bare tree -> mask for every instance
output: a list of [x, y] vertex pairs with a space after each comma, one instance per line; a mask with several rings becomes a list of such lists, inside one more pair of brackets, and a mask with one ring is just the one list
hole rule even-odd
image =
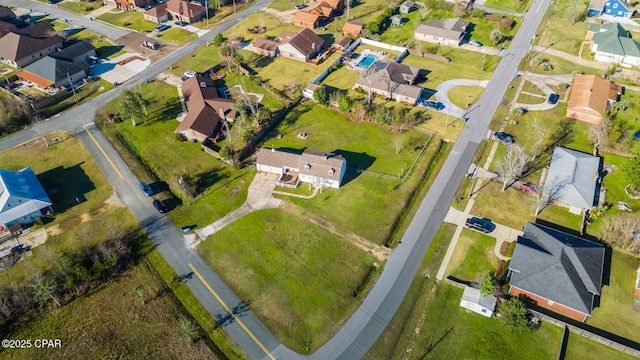
[[561, 194], [564, 187], [568, 184], [569, 180], [563, 180], [559, 181], [554, 179], [546, 182], [547, 183], [543, 184], [541, 189], [538, 189], [534, 195], [535, 213], [536, 218], [542, 210], [547, 206], [558, 200]]
[[612, 125], [610, 120], [604, 117], [599, 123], [589, 128], [589, 138], [595, 146], [607, 147], [610, 145], [608, 136], [608, 132]]
[[400, 154], [399, 153], [405, 146], [405, 141], [403, 137], [401, 136], [396, 136], [392, 141], [394, 145], [396, 150], [396, 154]]
[[527, 165], [529, 160], [520, 147], [512, 144], [507, 149], [505, 155], [496, 162], [496, 170], [503, 182], [502, 191], [505, 191], [508, 185], [519, 178], [521, 176]]
[[423, 4], [422, 5], [419, 9], [420, 14], [423, 21], [425, 20], [430, 11], [430, 8]]
[[604, 224], [605, 231], [602, 239], [611, 244], [616, 245], [625, 250], [637, 253], [640, 249], [640, 241], [634, 235], [634, 231], [638, 231], [640, 228], [640, 213], [619, 213], [611, 217], [606, 218]]
[[46, 279], [41, 276], [35, 276], [31, 285], [33, 293], [33, 297], [35, 301], [43, 305], [49, 300], [53, 300], [60, 307], [62, 306], [54, 295], [56, 291], [55, 285], [54, 285], [52, 280]]
[[539, 116], [537, 116], [528, 124], [529, 130], [529, 136], [534, 138], [535, 142], [531, 149], [531, 153], [530, 157], [533, 161], [539, 156], [543, 149], [545, 144], [546, 136], [548, 129], [544, 125]]

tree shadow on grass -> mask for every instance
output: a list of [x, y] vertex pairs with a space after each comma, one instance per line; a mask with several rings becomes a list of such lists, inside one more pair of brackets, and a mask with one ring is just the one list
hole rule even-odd
[[372, 156], [367, 154], [366, 152], [358, 153], [350, 151], [337, 149], [331, 152], [334, 154], [342, 156], [347, 162], [347, 167], [348, 171], [344, 175], [341, 186], [345, 185], [359, 176], [363, 172], [365, 171], [375, 162], [376, 158]]
[[66, 167], [60, 166], [49, 170], [38, 175], [38, 178], [45, 189], [49, 197], [53, 204], [52, 207], [56, 213], [63, 213], [68, 209], [80, 203], [87, 201], [85, 194], [95, 190], [95, 185], [81, 166], [85, 163], [83, 162], [70, 167]]

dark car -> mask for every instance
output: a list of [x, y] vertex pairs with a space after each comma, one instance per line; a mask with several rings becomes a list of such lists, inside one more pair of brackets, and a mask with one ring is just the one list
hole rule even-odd
[[514, 143], [514, 139], [513, 136], [504, 132], [498, 132], [494, 134], [495, 138], [507, 145], [512, 144]]
[[430, 100], [426, 100], [421, 102], [420, 101], [419, 105], [424, 107], [428, 108], [438, 111], [444, 110], [445, 106], [443, 103], [435, 101]]
[[153, 201], [153, 205], [159, 213], [166, 213], [168, 209], [167, 208], [165, 204], [161, 201], [156, 199], [156, 200]]
[[153, 195], [153, 191], [152, 190], [149, 186], [149, 185], [144, 182], [140, 182], [139, 186], [140, 186], [141, 189], [146, 196], [151, 196]]
[[163, 24], [159, 24], [161, 25], [156, 26], [155, 30], [159, 32], [162, 32], [167, 30], [171, 28], [171, 26], [169, 25]]
[[553, 93], [549, 95], [548, 102], [550, 104], [555, 104], [557, 103], [559, 99], [559, 95], [555, 93]]
[[178, 26], [184, 26], [189, 25], [185, 22], [179, 21], [175, 21], [174, 24]]
[[296, 9], [298, 9], [299, 10], [307, 7], [307, 4], [298, 4], [300, 5], [296, 5]]
[[491, 233], [495, 230], [496, 226], [491, 220], [484, 218], [472, 217], [467, 219], [465, 223], [466, 227], [487, 233]]

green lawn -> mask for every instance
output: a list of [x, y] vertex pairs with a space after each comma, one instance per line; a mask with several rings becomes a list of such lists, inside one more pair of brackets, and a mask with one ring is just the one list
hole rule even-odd
[[76, 40], [89, 40], [96, 49], [97, 56], [101, 58], [113, 58], [126, 53], [123, 46], [115, 45], [107, 38], [103, 36], [90, 31], [86, 29], [82, 29], [73, 34], [69, 39]]
[[176, 44], [184, 44], [195, 40], [198, 36], [194, 33], [175, 26], [170, 29], [165, 31], [160, 34], [158, 34], [158, 38], [160, 38], [165, 41]]
[[498, 9], [511, 12], [521, 13], [525, 13], [529, 7], [529, 0], [488, 0], [485, 2], [485, 6], [495, 9]]
[[609, 284], [605, 284], [601, 291], [600, 306], [594, 309], [592, 316], [587, 319], [587, 324], [610, 332], [636, 342], [640, 342], [640, 326], [640, 312], [633, 311], [633, 303], [637, 298], [633, 294], [637, 268], [638, 268], [638, 258], [630, 255], [614, 250], [612, 255], [610, 277]]
[[636, 359], [638, 358], [613, 348], [571, 332], [569, 333], [566, 353], [564, 359], [569, 360], [596, 359], [606, 359], [629, 360]]
[[[272, 15], [262, 12], [255, 12], [247, 17], [231, 28], [223, 33], [226, 38], [244, 37], [244, 41], [252, 42], [255, 38], [265, 38], [269, 36], [278, 37], [282, 31], [295, 32], [299, 31], [302, 29], [289, 23], [283, 23]], [[257, 25], [260, 26], [266, 27], [266, 32], [262, 34], [254, 34], [247, 31]]]
[[191, 54], [173, 65], [169, 70], [173, 75], [180, 76], [185, 72], [191, 70], [197, 72], [202, 72], [207, 70], [223, 61], [223, 57], [219, 54], [219, 48], [213, 45], [203, 46]]
[[346, 66], [342, 66], [337, 70], [329, 74], [323, 81], [323, 85], [334, 88], [345, 90], [350, 90], [360, 76], [360, 72], [350, 69]]
[[153, 31], [156, 26], [156, 24], [145, 20], [143, 14], [137, 11], [119, 11], [113, 10], [98, 17], [98, 19], [116, 26], [138, 31], [147, 32]]
[[290, 0], [274, 0], [269, 3], [268, 7], [271, 8], [282, 11], [285, 10], [290, 10], [295, 9], [295, 6], [299, 3], [303, 3], [303, 1], [299, 1], [295, 2]]
[[579, 9], [584, 10], [585, 7], [583, 3], [577, 2], [570, 0], [559, 0], [554, 2], [552, 7], [543, 21], [538, 32], [538, 45], [546, 47], [552, 44], [554, 49], [566, 52], [574, 55], [578, 55], [580, 45], [585, 39], [588, 26], [587, 22], [579, 22], [572, 25], [569, 15]]
[[[530, 71], [543, 74], [554, 75], [571, 74], [574, 70], [588, 75], [601, 75], [602, 70], [596, 68], [583, 66], [576, 64], [571, 61], [555, 56], [544, 53], [534, 56], [536, 56], [533, 61], [533, 65], [528, 69]], [[537, 60], [538, 57], [547, 59], [549, 63], [553, 66], [553, 69], [546, 71], [539, 67]]]
[[78, 104], [91, 99], [99, 95], [103, 92], [113, 88], [113, 84], [103, 79], [97, 79], [97, 80], [89, 82], [75, 89], [75, 95], [73, 91], [68, 93], [66, 98], [61, 99], [57, 102], [51, 104], [40, 110], [40, 114], [42, 118], [47, 118], [61, 112]]
[[500, 59], [499, 57], [487, 55], [485, 59], [485, 71], [480, 71], [480, 67], [483, 62], [484, 55], [482, 54], [459, 49], [444, 47], [439, 47], [438, 54], [450, 58], [451, 62], [444, 62], [414, 55], [408, 55], [402, 62], [403, 64], [416, 67], [427, 70], [427, 81], [419, 85], [428, 88], [433, 89], [441, 83], [448, 80], [457, 79], [489, 80]]
[[282, 342], [295, 351], [306, 354], [314, 351], [328, 339], [346, 316], [350, 314], [360, 302], [351, 295], [367, 275], [374, 258], [369, 254], [303, 219], [277, 209], [270, 209], [254, 212], [234, 222], [209, 238], [199, 246], [199, 252], [212, 267], [276, 336]]
[[452, 89], [448, 92], [448, 96], [451, 102], [455, 105], [461, 108], [465, 108], [465, 104], [473, 104], [479, 99], [483, 92], [485, 88], [474, 86], [460, 86]]
[[494, 248], [496, 243], [496, 239], [490, 236], [472, 230], [464, 229], [459, 239], [451, 259], [448, 265], [446, 275], [450, 275], [462, 280], [471, 281], [479, 283], [490, 273], [494, 272], [497, 268], [498, 260], [494, 253]]
[[79, 1], [65, 1], [59, 3], [56, 5], [67, 10], [78, 13], [82, 15], [85, 15], [103, 6], [104, 5], [102, 2], [98, 1], [91, 2], [91, 3]]

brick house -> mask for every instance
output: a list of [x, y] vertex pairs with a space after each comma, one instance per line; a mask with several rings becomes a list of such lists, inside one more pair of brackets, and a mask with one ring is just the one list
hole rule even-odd
[[162, 3], [155, 7], [150, 9], [144, 13], [145, 20], [158, 24], [171, 19], [191, 24], [201, 20], [206, 16], [206, 7], [196, 3], [178, 0], [169, 0], [168, 2]]
[[285, 32], [282, 33], [280, 37], [280, 44], [278, 45], [278, 49], [280, 56], [302, 61], [310, 60], [316, 57], [321, 52], [324, 47], [324, 40], [319, 35], [315, 34], [312, 30], [305, 28], [294, 34]]
[[609, 111], [612, 104], [618, 100], [622, 92], [622, 86], [594, 75], [587, 75], [577, 74], [574, 79], [567, 106], [566, 117], [596, 124], [600, 122]]

